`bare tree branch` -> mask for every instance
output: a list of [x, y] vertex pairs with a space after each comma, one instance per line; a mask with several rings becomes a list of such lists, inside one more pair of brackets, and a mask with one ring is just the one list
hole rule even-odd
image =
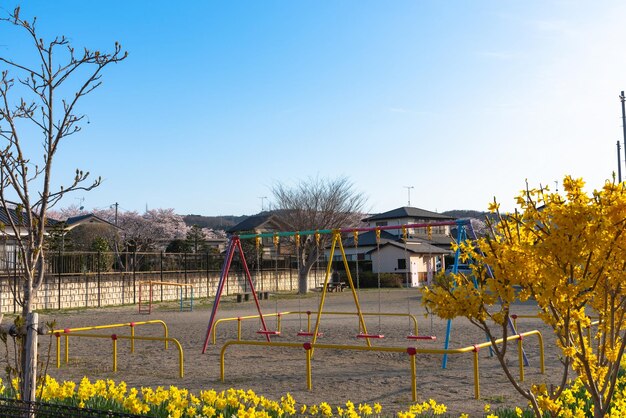
[[[334, 179], [324, 179], [317, 177], [301, 181], [294, 188], [281, 183], [276, 183], [272, 189], [274, 200], [272, 207], [279, 219], [293, 231], [301, 231], [339, 228], [357, 226], [362, 216], [362, 212], [366, 202], [365, 194], [354, 190], [353, 184], [345, 176]], [[323, 250], [329, 237], [322, 235], [318, 244], [314, 236], [301, 235], [302, 242], [298, 251], [298, 256], [300, 261], [299, 284], [299, 293], [307, 293], [308, 274]]]
[[[83, 54], [77, 56], [65, 36], [57, 37], [47, 43], [36, 34], [36, 18], [29, 22], [19, 16], [20, 8], [18, 7], [6, 17], [0, 18], [0, 22], [13, 26], [18, 33], [25, 33], [31, 44], [36, 57], [38, 70], [7, 57], [0, 56], [0, 137], [4, 142], [0, 147], [0, 203], [5, 213], [20, 256], [22, 283], [21, 305], [24, 317], [32, 311], [32, 304], [44, 279], [45, 249], [47, 210], [54, 205], [67, 194], [79, 190], [88, 191], [100, 185], [100, 177], [87, 184], [89, 173], [78, 169], [72, 181], [56, 190], [51, 190], [52, 168], [59, 145], [64, 139], [79, 132], [84, 115], [75, 113], [77, 106], [82, 98], [101, 85], [102, 71], [110, 65], [123, 61], [128, 56], [116, 41], [112, 53], [103, 53], [85, 48]], [[27, 141], [21, 137], [19, 129], [24, 122], [31, 123], [43, 136], [42, 155], [25, 156]], [[29, 97], [12, 96], [16, 79]], [[75, 91], [65, 94], [69, 84], [78, 86]], [[10, 199], [17, 199], [17, 204], [10, 207]], [[11, 69], [16, 75], [8, 76]]]

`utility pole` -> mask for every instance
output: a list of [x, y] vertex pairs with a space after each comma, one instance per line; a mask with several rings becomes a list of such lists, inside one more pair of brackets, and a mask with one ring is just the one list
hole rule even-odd
[[268, 198], [266, 196], [262, 196], [258, 198], [261, 199], [261, 210], [263, 213], [264, 209], [264, 200]]
[[407, 189], [408, 195], [408, 205], [406, 205], [410, 207], [411, 203], [410, 205], [410, 190], [414, 188], [414, 186], [402, 186]]
[[[626, 98], [624, 94], [624, 91], [621, 91], [620, 97], [622, 114], [623, 132], [623, 140], [626, 141], [626, 113], [625, 104]], [[618, 142], [618, 162], [619, 160], [618, 169], [618, 179], [621, 184], [622, 179], [621, 178], [621, 153], [620, 148]]]
[[617, 154], [618, 172], [618, 180], [621, 184], [622, 179], [621, 172], [621, 152], [620, 143], [621, 142], [617, 141]]
[[[626, 97], [624, 97], [624, 90], [622, 90], [621, 95], [620, 93], [619, 98], [622, 103], [622, 128], [624, 132], [624, 146], [626, 147], [626, 110], [624, 107], [624, 102], [626, 101]], [[622, 177], [620, 174], [619, 178], [620, 184], [622, 181]], [[619, 167], [618, 165], [618, 168], [620, 172], [621, 170], [621, 162]], [[626, 154], [626, 148], [624, 150], [624, 154]]]
[[113, 205], [115, 205], [115, 226], [118, 226], [118, 206], [119, 204], [117, 202]]

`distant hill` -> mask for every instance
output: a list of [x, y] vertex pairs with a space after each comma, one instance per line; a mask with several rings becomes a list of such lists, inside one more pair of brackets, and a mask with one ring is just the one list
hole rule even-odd
[[230, 215], [226, 216], [205, 216], [192, 214], [183, 216], [184, 221], [187, 226], [197, 225], [202, 228], [208, 228], [216, 230], [225, 230], [235, 225], [248, 217], [247, 215], [239, 216], [234, 216]]
[[[184, 221], [187, 226], [197, 225], [202, 228], [208, 228], [216, 230], [226, 230], [249, 217], [248, 215], [236, 216], [231, 215], [221, 216], [207, 216], [190, 214], [183, 216]], [[440, 213], [441, 214], [457, 218], [475, 218], [483, 221], [490, 216], [489, 212], [484, 212], [473, 210], [451, 210]]]
[[489, 217], [493, 216], [488, 212], [479, 211], [473, 210], [451, 210], [449, 211], [442, 212], [443, 215], [445, 215], [457, 218], [475, 218], [483, 221]]

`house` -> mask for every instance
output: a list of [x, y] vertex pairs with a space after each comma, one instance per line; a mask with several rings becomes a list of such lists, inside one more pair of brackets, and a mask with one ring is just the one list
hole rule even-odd
[[[66, 221], [61, 221], [50, 218], [46, 219], [45, 231], [46, 235], [55, 234], [61, 238], [61, 243], [65, 236], [76, 230], [90, 228], [106, 229], [114, 234], [120, 229], [111, 223], [93, 214], [86, 214], [68, 218]], [[16, 248], [17, 243], [15, 231], [11, 227], [11, 219], [17, 228], [20, 236], [26, 236], [28, 231], [26, 214], [18, 215], [17, 211], [13, 208], [0, 208], [0, 223], [4, 225], [0, 230], [0, 252], [5, 253], [12, 253]]]
[[395, 273], [404, 275], [408, 287], [416, 287], [422, 284], [430, 283], [438, 270], [437, 266], [443, 266], [443, 259], [445, 255], [451, 254], [451, 250], [446, 250], [422, 241], [389, 241], [380, 245], [380, 247], [370, 250], [368, 254], [372, 262], [372, 272], [377, 273]]
[[[445, 268], [445, 256], [453, 254], [450, 248], [453, 241], [451, 234], [453, 225], [437, 225], [406, 229], [406, 236], [403, 236], [402, 225], [446, 222], [455, 221], [456, 218], [414, 207], [401, 207], [390, 211], [370, 216], [362, 220], [369, 228], [394, 226], [398, 229], [380, 229], [380, 240], [377, 243], [375, 231], [369, 231], [358, 235], [356, 247], [353, 237], [348, 237], [342, 241], [348, 261], [355, 260], [370, 260], [373, 273], [394, 273], [408, 275], [407, 281], [409, 286], [413, 287], [430, 282], [436, 273]], [[333, 261], [341, 260], [341, 255], [334, 254]]]
[[[365, 260], [370, 260], [369, 255], [371, 251], [376, 249], [379, 244], [382, 246], [389, 242], [397, 241], [397, 236], [385, 230], [381, 230], [379, 243], [377, 243], [375, 230], [357, 234], [357, 244], [355, 247], [354, 243], [355, 239], [353, 234], [349, 234], [346, 238], [342, 238], [342, 242], [346, 256], [348, 261]], [[333, 256], [333, 261], [339, 261], [343, 258], [336, 248], [335, 254]], [[325, 251], [328, 258], [329, 256], [329, 250]]]
[[223, 252], [227, 246], [228, 240], [226, 236], [225, 231], [219, 230], [212, 230], [212, 229], [207, 232], [207, 236], [205, 240], [207, 248], [208, 247], [219, 253]]
[[[0, 208], [0, 223], [3, 227], [0, 230], [0, 253], [12, 253], [15, 251], [17, 243], [16, 234], [11, 226], [12, 222], [17, 228], [19, 236], [25, 237], [28, 233], [28, 218], [26, 212], [19, 214], [15, 208], [7, 207], [3, 208]], [[58, 220], [50, 219], [46, 219], [46, 230], [50, 230], [59, 224]]]
[[[281, 231], [289, 231], [290, 229], [279, 217], [276, 212], [270, 211], [265, 211], [256, 215], [250, 216], [239, 223], [226, 230], [226, 233], [230, 235], [237, 234], [258, 234], [271, 233]], [[277, 257], [273, 237], [261, 237], [261, 245], [264, 259], [269, 259]], [[291, 250], [280, 245], [278, 249], [280, 255], [291, 254]]]
[[84, 214], [70, 217], [63, 221], [57, 220], [53, 229], [50, 229], [49, 233], [51, 237], [50, 244], [61, 251], [89, 251], [93, 250], [93, 245], [96, 240], [105, 240], [112, 249], [115, 242], [119, 242], [119, 234], [122, 229], [110, 222], [93, 214]]
[[98, 225], [117, 230], [121, 230], [116, 225], [101, 218], [93, 214], [85, 214], [68, 218], [64, 221], [54, 221], [58, 224], [63, 224], [63, 228], [66, 233], [76, 228], [81, 226], [88, 225], [93, 226]]
[[[414, 207], [403, 207], [368, 217], [362, 220], [369, 227], [392, 226], [396, 225], [398, 226], [410, 224], [429, 223], [451, 221], [455, 221], [456, 218]], [[417, 239], [428, 240], [431, 244], [444, 249], [449, 249], [452, 242], [451, 233], [452, 227], [449, 225], [438, 225], [430, 228], [430, 232], [427, 227], [414, 228], [410, 228], [406, 231], [409, 239]], [[398, 238], [402, 238], [402, 228], [387, 230]]]
[[[414, 287], [431, 281], [437, 271], [445, 268], [444, 256], [453, 254], [449, 247], [453, 241], [451, 237], [451, 225], [434, 225], [430, 227], [408, 228], [404, 237], [401, 226], [406, 224], [453, 222], [456, 218], [413, 207], [403, 207], [383, 213], [371, 216], [361, 220], [370, 228], [386, 226], [398, 226], [398, 229], [380, 230], [380, 239], [376, 240], [376, 231], [369, 231], [357, 234], [356, 243], [354, 234], [345, 234], [342, 238], [342, 245], [348, 261], [364, 261], [371, 265], [372, 273], [394, 273], [408, 275], [408, 285]], [[241, 233], [259, 234], [293, 230], [287, 225], [273, 212], [263, 212], [248, 218], [226, 231], [230, 234]], [[263, 257], [276, 257], [272, 236], [262, 238]], [[342, 255], [336, 247], [331, 261], [337, 262], [342, 260]], [[291, 246], [280, 247], [278, 256], [290, 254]], [[325, 250], [325, 258], [329, 260], [331, 247], [327, 246]]]

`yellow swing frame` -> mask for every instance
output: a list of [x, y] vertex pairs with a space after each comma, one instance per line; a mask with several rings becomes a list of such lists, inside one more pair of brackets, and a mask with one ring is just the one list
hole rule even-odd
[[[348, 284], [351, 290], [356, 308], [360, 326], [368, 347], [371, 347], [370, 335], [368, 336], [366, 324], [364, 320], [363, 315], [349, 267], [345, 251], [342, 242], [340, 230], [334, 229], [332, 232], [332, 240], [329, 258], [326, 270], [324, 283], [321, 290], [322, 292], [319, 304], [315, 327], [312, 337], [312, 344], [315, 344], [318, 334], [329, 281], [331, 274], [331, 268], [333, 261], [335, 250], [338, 247], [341, 254], [347, 277]], [[319, 234], [317, 231], [316, 236]]]

